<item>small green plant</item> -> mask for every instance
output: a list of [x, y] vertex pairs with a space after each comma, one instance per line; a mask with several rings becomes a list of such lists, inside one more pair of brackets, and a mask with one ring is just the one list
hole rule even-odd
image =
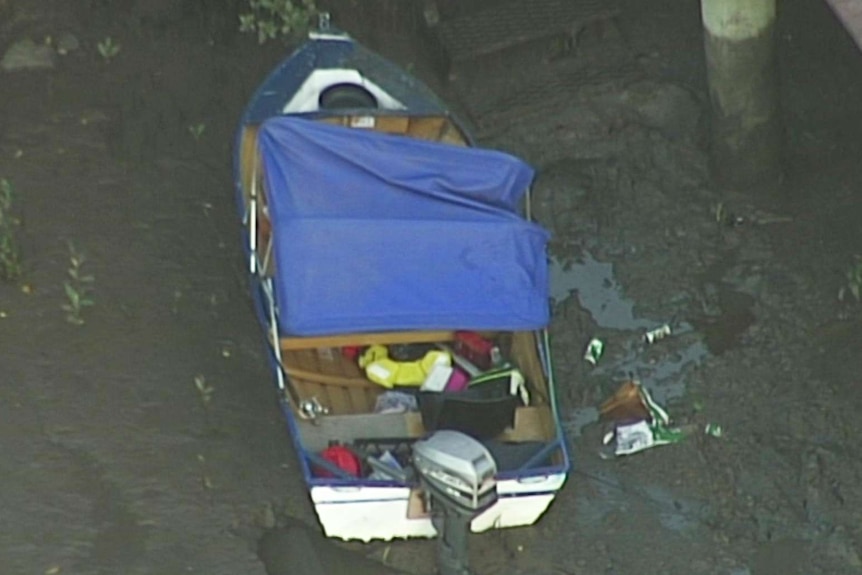
[[725, 219], [726, 215], [726, 210], [723, 202], [719, 202], [713, 206], [713, 215], [714, 219], [717, 224], [722, 224]]
[[184, 296], [183, 292], [179, 289], [175, 289], [173, 295], [171, 310], [172, 315], [177, 315], [179, 311], [179, 306]]
[[97, 49], [102, 58], [105, 62], [109, 62], [119, 54], [121, 48], [120, 44], [114, 42], [110, 36], [97, 43]]
[[20, 254], [17, 239], [18, 218], [14, 214], [14, 195], [11, 183], [6, 179], [0, 179], [0, 279], [7, 281], [13, 281], [19, 278], [21, 274]]
[[838, 296], [839, 301], [844, 301], [848, 293], [856, 300], [857, 304], [862, 296], [862, 259], [857, 255], [854, 263], [849, 266], [845, 272], [846, 284], [839, 289]]
[[202, 454], [198, 454], [197, 457], [198, 462], [201, 468], [201, 485], [205, 490], [209, 490], [213, 489], [214, 485], [211, 478], [209, 471], [209, 466], [206, 457]]
[[199, 374], [194, 377], [194, 384], [199, 396], [200, 401], [203, 408], [204, 422], [205, 429], [210, 433], [214, 433], [218, 431], [212, 419], [211, 408], [212, 400], [215, 390], [212, 386], [208, 384], [204, 375]]
[[66, 312], [66, 320], [70, 323], [81, 326], [84, 322], [82, 315], [84, 308], [94, 306], [94, 301], [92, 297], [92, 285], [94, 281], [94, 276], [83, 273], [83, 266], [86, 261], [85, 253], [77, 249], [73, 243], [69, 241], [69, 267], [67, 271], [67, 278], [64, 284], [64, 290], [67, 301], [60, 308]]
[[314, 0], [248, 0], [249, 7], [251, 12], [240, 15], [240, 31], [246, 33], [256, 33], [260, 44], [279, 37], [289, 37], [305, 32], [308, 28], [312, 19], [316, 13], [316, 8]]
[[188, 128], [189, 133], [191, 134], [195, 141], [199, 141], [206, 129], [206, 124], [202, 122], [197, 124], [191, 125]]
[[199, 374], [195, 376], [194, 383], [199, 395], [202, 404], [207, 411], [208, 411], [215, 389], [207, 383], [204, 375]]

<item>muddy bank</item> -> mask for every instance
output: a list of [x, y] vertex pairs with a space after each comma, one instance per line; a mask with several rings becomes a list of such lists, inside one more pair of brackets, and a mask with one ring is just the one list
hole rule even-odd
[[[556, 376], [577, 468], [560, 498], [536, 527], [477, 535], [471, 546], [479, 573], [832, 573], [859, 573], [861, 534], [856, 376], [860, 313], [857, 301], [836, 299], [861, 238], [858, 223], [860, 58], [825, 7], [815, 2], [784, 6], [779, 22], [782, 99], [791, 161], [780, 195], [719, 193], [710, 182], [706, 159], [703, 47], [696, 6], [625, 1], [615, 16], [582, 30], [574, 44], [564, 45], [503, 77], [474, 72], [446, 82], [432, 44], [417, 45], [385, 26], [349, 31], [424, 77], [470, 118], [482, 144], [520, 154], [538, 167], [534, 215], [554, 233], [554, 319], [551, 327]], [[259, 330], [246, 293], [231, 191], [229, 154], [238, 111], [263, 74], [283, 56], [284, 46], [263, 46], [234, 33], [227, 13], [197, 13], [204, 4], [128, 3], [128, 18], [108, 18], [104, 2], [45, 3], [27, 3], [23, 18], [1, 21], [2, 44], [71, 31], [81, 44], [47, 69], [3, 74], [0, 91], [7, 126], [0, 133], [0, 175], [14, 183], [22, 216], [21, 241], [25, 275], [21, 283], [0, 286], [0, 338], [7, 391], [0, 395], [3, 492], [10, 494], [5, 516], [18, 527], [0, 537], [8, 572], [145, 573], [185, 570], [212, 573], [264, 573], [257, 549], [262, 536], [294, 519], [315, 525], [277, 407]], [[611, 461], [598, 458], [601, 431], [594, 408], [630, 373], [640, 378], [681, 422], [717, 421], [726, 432]], [[62, 311], [69, 239], [86, 252], [95, 303], [82, 326], [69, 325]], [[341, 546], [366, 558], [417, 574], [433, 572], [432, 541]], [[595, 368], [583, 361], [584, 344], [593, 336], [605, 340], [605, 353]], [[670, 323], [674, 335], [645, 347], [642, 331]], [[113, 61], [105, 62], [94, 46], [109, 36], [123, 46]], [[206, 404], [194, 382], [201, 375], [214, 391]]]

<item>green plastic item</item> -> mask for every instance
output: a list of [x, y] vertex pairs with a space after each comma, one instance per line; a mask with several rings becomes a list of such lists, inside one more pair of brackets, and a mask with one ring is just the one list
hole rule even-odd
[[670, 417], [663, 407], [654, 401], [647, 390], [638, 383], [639, 397], [649, 413], [648, 419], [616, 426], [613, 430], [605, 434], [603, 441], [605, 448], [599, 452], [605, 458], [636, 453], [652, 447], [677, 443], [701, 429], [704, 434], [716, 438], [723, 437], [723, 431], [720, 425], [713, 423], [707, 423], [702, 427], [689, 425], [678, 427], [670, 425]]
[[604, 351], [604, 344], [599, 338], [592, 338], [588, 344], [584, 356], [584, 360], [594, 366], [596, 366]]

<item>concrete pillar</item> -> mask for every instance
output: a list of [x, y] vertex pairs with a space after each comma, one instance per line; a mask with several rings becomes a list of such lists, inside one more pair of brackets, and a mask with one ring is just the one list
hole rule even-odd
[[783, 136], [779, 112], [777, 73], [775, 61], [774, 31], [776, 12], [776, 0], [700, 0], [704, 31], [707, 72], [711, 104], [710, 156], [713, 178], [720, 186], [738, 189], [749, 189], [760, 186], [772, 187], [781, 180], [781, 151]]

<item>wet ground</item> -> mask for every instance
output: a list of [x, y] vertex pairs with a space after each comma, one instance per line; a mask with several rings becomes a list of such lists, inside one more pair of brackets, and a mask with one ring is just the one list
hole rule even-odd
[[[861, 250], [862, 57], [825, 7], [815, 0], [781, 3], [778, 42], [787, 151], [787, 174], [779, 191], [720, 191], [710, 184], [705, 147], [705, 78], [697, 4], [668, 0], [623, 0], [617, 16], [588, 26], [568, 42], [512, 57], [505, 74], [466, 67], [446, 83], [429, 47], [397, 32], [397, 23], [343, 1], [333, 8], [354, 36], [423, 76], [474, 123], [480, 143], [522, 155], [539, 169], [534, 215], [554, 232], [554, 318], [551, 329], [560, 401], [577, 466], [562, 494], [536, 527], [481, 534], [471, 541], [476, 571], [490, 573], [778, 575], [862, 573], [862, 504], [860, 434], [862, 313], [853, 296], [837, 299]], [[206, 2], [0, 1], [0, 46], [72, 33], [81, 43], [47, 70], [0, 72], [0, 175], [13, 185], [24, 275], [14, 284], [0, 284], [0, 489], [3, 504], [0, 554], [4, 573], [285, 573], [283, 549], [300, 532], [315, 540], [314, 522], [279, 414], [256, 320], [246, 294], [231, 187], [230, 152], [235, 124], [245, 100], [284, 49], [235, 34], [233, 14], [213, 13]], [[700, 437], [610, 461], [598, 457], [602, 429], [595, 422], [597, 405], [631, 374], [639, 378], [680, 423], [718, 423], [723, 437]], [[413, 573], [433, 573], [433, 543], [348, 544], [326, 569], [334, 573], [359, 571], [355, 553]], [[66, 321], [69, 242], [86, 255], [82, 270], [95, 278], [82, 326]], [[583, 360], [584, 347], [592, 336], [606, 343], [596, 367]], [[645, 346], [642, 332], [667, 323], [672, 335]], [[95, 48], [109, 36], [122, 47], [109, 62]], [[294, 569], [311, 570], [302, 557]]]

